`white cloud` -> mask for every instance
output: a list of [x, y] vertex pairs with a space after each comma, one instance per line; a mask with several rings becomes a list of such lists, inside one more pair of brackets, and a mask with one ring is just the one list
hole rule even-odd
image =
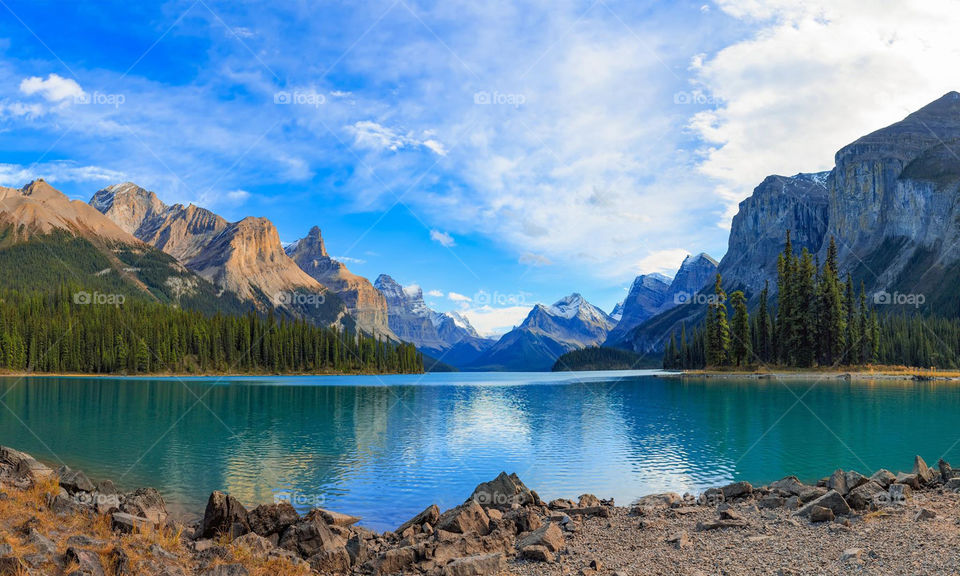
[[685, 257], [689, 255], [689, 252], [683, 249], [668, 249], [653, 252], [638, 261], [636, 268], [639, 273], [646, 274], [658, 272], [669, 276], [673, 276], [679, 268]]
[[[403, 133], [396, 129], [388, 127], [373, 121], [359, 121], [346, 128], [354, 137], [354, 145], [358, 147], [377, 151], [390, 150], [395, 152], [405, 148], [426, 148], [439, 156], [445, 156], [447, 152], [443, 144], [434, 138], [419, 138], [412, 132]], [[424, 131], [424, 136], [429, 136], [433, 131]]]
[[816, 171], [832, 168], [834, 152], [855, 139], [898, 120], [949, 91], [960, 88], [960, 47], [955, 38], [960, 22], [960, 11], [951, 0], [932, 0], [928, 2], [882, 2], [868, 9], [858, 0], [824, 0], [798, 3], [785, 0], [752, 0], [748, 2], [719, 1], [718, 6], [728, 14], [759, 27], [753, 36], [723, 49], [696, 67], [696, 82], [723, 104], [715, 109], [702, 111], [692, 119], [691, 128], [707, 143], [700, 171], [720, 183], [715, 193], [727, 206], [726, 221], [737, 205], [766, 175]]
[[502, 335], [521, 323], [530, 312], [530, 308], [523, 306], [501, 307], [482, 306], [477, 308], [461, 310], [461, 314], [467, 317], [471, 324], [482, 336], [489, 337]]
[[420, 285], [415, 283], [411, 283], [411, 284], [404, 286], [403, 290], [406, 295], [410, 297], [416, 296], [418, 294], [422, 292]]
[[450, 291], [447, 295], [448, 299], [457, 302], [471, 302], [472, 298], [462, 294], [455, 292]]
[[231, 201], [239, 203], [242, 203], [249, 199], [251, 194], [247, 191], [242, 189], [235, 189], [237, 190], [228, 191], [225, 196]]
[[75, 99], [85, 94], [80, 86], [75, 80], [62, 77], [56, 74], [49, 74], [46, 80], [39, 77], [28, 77], [21, 81], [19, 88], [22, 93], [26, 95], [30, 95], [39, 94], [45, 99], [50, 102], [59, 102], [70, 99]]
[[427, 292], [427, 295], [431, 297], [437, 298], [441, 298], [444, 296], [444, 292], [436, 289], [434, 289]]
[[456, 245], [455, 240], [449, 233], [434, 229], [430, 231], [430, 239], [435, 242], [436, 242], [445, 247], [450, 248]]
[[13, 164], [0, 164], [0, 185], [11, 187], [20, 187], [33, 180], [43, 178], [53, 184], [65, 182], [76, 182], [99, 186], [105, 183], [116, 183], [128, 180], [127, 176], [121, 172], [99, 166], [82, 165], [69, 161], [58, 161], [28, 166]]
[[337, 261], [349, 264], [362, 264], [366, 263], [366, 260], [347, 256], [332, 256], [331, 258]]

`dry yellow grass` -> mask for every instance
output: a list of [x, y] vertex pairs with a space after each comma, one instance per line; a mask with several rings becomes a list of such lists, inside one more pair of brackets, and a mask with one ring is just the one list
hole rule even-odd
[[[151, 549], [155, 544], [177, 559], [162, 559], [165, 565], [177, 564], [188, 574], [195, 572], [194, 561], [183, 540], [183, 526], [166, 526], [122, 535], [112, 532], [109, 516], [90, 513], [58, 517], [49, 508], [51, 501], [61, 490], [55, 477], [33, 483], [28, 489], [21, 489], [0, 483], [0, 489], [9, 497], [0, 501], [0, 541], [10, 544], [14, 555], [21, 558], [39, 552], [26, 539], [26, 527], [32, 527], [54, 542], [59, 554], [64, 554], [68, 546], [67, 541], [71, 536], [82, 535], [104, 542], [103, 546], [91, 549], [99, 556], [106, 576], [115, 576], [117, 549], [126, 555], [129, 570], [133, 573], [147, 573], [148, 563], [158, 560]], [[233, 552], [230, 557], [216, 563], [242, 563], [253, 576], [305, 576], [311, 573], [308, 566], [298, 565], [283, 559], [265, 559], [255, 557], [247, 548], [231, 545], [229, 536], [218, 538], [218, 544], [229, 547]], [[42, 567], [41, 573], [73, 574], [80, 568], [75, 565], [67, 566], [62, 572], [50, 564]]]

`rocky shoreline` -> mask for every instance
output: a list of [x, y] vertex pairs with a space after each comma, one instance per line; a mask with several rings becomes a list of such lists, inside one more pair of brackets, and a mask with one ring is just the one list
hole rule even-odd
[[689, 370], [687, 371], [665, 371], [652, 375], [659, 378], [697, 378], [741, 380], [745, 379], [760, 380], [767, 379], [790, 380], [841, 380], [845, 381], [856, 380], [868, 380], [917, 381], [915, 382], [936, 381], [951, 382], [960, 381], [960, 375], [954, 372], [942, 374], [923, 372], [843, 372], [821, 371], [755, 372]]
[[54, 471], [26, 453], [0, 446], [0, 575], [67, 574], [82, 576], [117, 576], [129, 574], [228, 576], [335, 574], [352, 575], [421, 574], [435, 576], [541, 575], [734, 574], [946, 573], [960, 570], [960, 474], [942, 460], [932, 469], [917, 455], [911, 472], [894, 474], [883, 469], [869, 476], [841, 469], [812, 486], [791, 476], [762, 487], [741, 481], [696, 495], [668, 493], [645, 496], [626, 508], [585, 493], [576, 500], [543, 501], [515, 475], [503, 474], [477, 487], [464, 504], [443, 512], [432, 505], [391, 532], [377, 533], [358, 525], [359, 518], [319, 508], [300, 516], [287, 501], [261, 505], [249, 510], [228, 494], [212, 492], [201, 521], [185, 526], [172, 521], [160, 494], [151, 487], [120, 494], [109, 480], [95, 484], [81, 472], [62, 467]]

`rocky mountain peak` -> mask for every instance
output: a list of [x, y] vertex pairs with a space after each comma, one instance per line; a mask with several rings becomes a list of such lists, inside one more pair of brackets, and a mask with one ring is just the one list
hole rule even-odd
[[316, 259], [329, 258], [322, 235], [321, 230], [318, 226], [313, 226], [305, 237], [297, 241], [286, 249], [288, 254], [296, 254], [298, 258], [305, 259]]

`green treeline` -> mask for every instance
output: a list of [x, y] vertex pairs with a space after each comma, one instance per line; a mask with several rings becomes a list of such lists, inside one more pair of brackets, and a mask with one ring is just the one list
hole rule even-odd
[[117, 373], [132, 374], [233, 372], [259, 373], [423, 372], [422, 357], [412, 345], [391, 343], [368, 335], [344, 332], [298, 320], [277, 319], [272, 314], [212, 315], [119, 295], [90, 294], [75, 286], [64, 284], [52, 292], [0, 290], [0, 369], [55, 373]]
[[574, 350], [561, 355], [554, 364], [552, 368], [552, 372], [571, 371], [612, 370], [629, 370], [656, 366], [656, 359], [647, 359], [631, 351], [617, 348], [605, 347], [589, 347], [582, 349]]
[[749, 314], [746, 295], [738, 290], [727, 296], [717, 275], [713, 293], [708, 296], [705, 323], [690, 334], [682, 327], [679, 342], [673, 333], [665, 347], [664, 367], [672, 369], [762, 365], [806, 368], [816, 366], [858, 365], [883, 361], [881, 351], [891, 349], [880, 346], [884, 335], [876, 311], [867, 305], [865, 288], [862, 282], [857, 290], [849, 273], [843, 278], [839, 269], [835, 241], [831, 238], [825, 263], [819, 267], [805, 247], [799, 256], [794, 253], [788, 230], [784, 249], [778, 258], [777, 301], [775, 310], [771, 308], [768, 285], [761, 291], [755, 314]]

